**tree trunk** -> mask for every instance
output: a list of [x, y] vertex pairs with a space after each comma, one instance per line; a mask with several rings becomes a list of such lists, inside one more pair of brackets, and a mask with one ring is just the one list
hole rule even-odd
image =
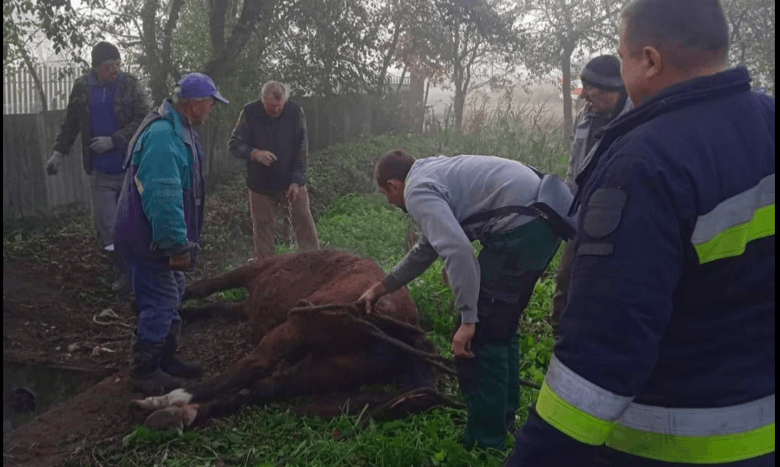
[[47, 97], [43, 88], [40, 78], [30, 57], [26, 50], [21, 43], [20, 39], [16, 36], [16, 45], [22, 56], [24, 62], [34, 82], [34, 85], [41, 101], [41, 108], [42, 112], [46, 112], [48, 109]]
[[456, 130], [460, 131], [462, 124], [463, 114], [465, 103], [465, 90], [463, 89], [456, 88], [455, 93], [453, 104], [454, 116], [454, 125]]
[[220, 1], [215, 1], [209, 12], [209, 33], [212, 46], [222, 43], [221, 50], [212, 50], [212, 57], [202, 68], [203, 72], [209, 76], [218, 84], [222, 79], [230, 76], [234, 68], [236, 61], [245, 48], [254, 31], [258, 28], [258, 22], [267, 22], [275, 2], [262, 0], [245, 0], [239, 20], [232, 30], [229, 37], [225, 40], [225, 33], [227, 8], [219, 6]]
[[424, 130], [424, 126], [427, 102], [431, 80], [428, 78], [426, 85], [424, 96], [421, 107], [419, 117], [419, 121], [418, 134], [422, 134]]
[[148, 72], [150, 76], [149, 85], [151, 92], [152, 102], [155, 107], [161, 104], [168, 94], [167, 83], [167, 78], [162, 69], [160, 56], [158, 52], [156, 18], [156, 14], [159, 4], [159, 0], [146, 0], [141, 10], [142, 30], [142, 45]]
[[573, 51], [573, 47], [570, 43], [563, 46], [562, 59], [562, 63], [563, 81], [562, 85], [563, 89], [563, 102], [564, 124], [564, 131], [563, 135], [564, 141], [568, 141], [569, 136], [572, 131], [573, 122], [572, 109], [571, 86], [571, 55]]
[[377, 84], [377, 91], [380, 95], [385, 93], [385, 80], [389, 66], [390, 66], [400, 35], [400, 26], [396, 21], [392, 40], [387, 53], [384, 58], [382, 67]]
[[407, 71], [407, 65], [405, 64], [403, 70], [402, 68], [402, 73], [400, 77], [399, 81], [396, 87], [395, 92], [396, 94], [400, 93], [403, 82], [404, 79]]

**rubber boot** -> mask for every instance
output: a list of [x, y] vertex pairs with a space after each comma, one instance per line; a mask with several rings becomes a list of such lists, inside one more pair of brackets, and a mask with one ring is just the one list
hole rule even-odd
[[153, 396], [165, 394], [186, 384], [184, 380], [175, 377], [163, 371], [160, 367], [160, 361], [163, 350], [163, 343], [151, 343], [138, 338], [134, 331], [132, 338], [132, 360], [128, 385], [129, 391], [140, 393], [146, 396]]
[[171, 328], [163, 344], [163, 349], [160, 364], [161, 369], [172, 376], [189, 379], [202, 376], [202, 368], [197, 363], [179, 359], [174, 356], [175, 354], [180, 335], [181, 327], [181, 321], [172, 323]]

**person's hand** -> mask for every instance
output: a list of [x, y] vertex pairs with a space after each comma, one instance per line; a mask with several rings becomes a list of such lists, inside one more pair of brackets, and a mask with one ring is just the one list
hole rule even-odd
[[473, 339], [475, 332], [475, 323], [462, 323], [453, 337], [451, 349], [454, 356], [458, 358], [474, 358], [475, 356], [471, 350], [471, 340]]
[[191, 264], [191, 258], [189, 252], [188, 252], [181, 255], [169, 258], [169, 268], [172, 270], [181, 271], [185, 271], [189, 269]]
[[285, 191], [285, 195], [289, 203], [295, 202], [299, 198], [300, 185], [296, 183], [291, 183], [287, 190]]
[[102, 136], [100, 137], [95, 137], [90, 140], [90, 149], [96, 153], [101, 154], [107, 152], [113, 148], [114, 144], [112, 138], [109, 136]]
[[374, 307], [379, 298], [380, 298], [387, 293], [387, 290], [381, 281], [376, 283], [370, 288], [358, 299], [357, 303], [364, 305], [366, 314], [370, 314], [373, 313]]
[[253, 149], [250, 154], [250, 159], [255, 162], [268, 166], [277, 161], [277, 157], [272, 152], [264, 150]]
[[48, 175], [53, 175], [57, 173], [62, 161], [64, 155], [58, 151], [54, 151], [52, 155], [49, 159], [46, 164], [45, 170]]

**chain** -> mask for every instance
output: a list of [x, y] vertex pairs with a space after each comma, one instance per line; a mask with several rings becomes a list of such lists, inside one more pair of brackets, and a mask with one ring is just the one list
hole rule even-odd
[[293, 226], [293, 220], [292, 203], [288, 200], [286, 204], [287, 215], [288, 225], [288, 236], [290, 240], [291, 247], [291, 251], [297, 251], [298, 247]]

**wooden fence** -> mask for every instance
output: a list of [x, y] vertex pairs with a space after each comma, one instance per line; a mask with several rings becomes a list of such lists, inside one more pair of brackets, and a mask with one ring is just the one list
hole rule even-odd
[[[65, 109], [42, 113], [3, 115], [3, 218], [52, 215], [72, 208], [83, 209], [90, 207], [90, 178], [83, 171], [81, 159], [81, 140], [80, 135], [56, 175], [50, 176], [45, 175], [45, 164], [52, 152], [53, 145], [65, 115]], [[292, 98], [303, 106], [306, 114], [310, 153], [330, 145], [341, 143], [372, 134], [379, 134], [402, 128], [398, 108], [404, 104], [397, 96], [380, 99], [363, 95], [346, 96]], [[244, 163], [228, 153], [227, 144], [234, 122], [225, 122], [217, 118], [200, 128], [209, 159], [205, 169], [207, 180], [212, 177], [244, 170]]]
[[52, 214], [70, 208], [90, 208], [90, 179], [83, 171], [81, 159], [81, 142], [79, 137], [70, 152], [69, 156], [65, 158], [57, 174], [53, 176], [47, 176], [45, 172], [45, 164], [52, 152], [53, 143], [64, 117], [64, 110], [32, 114], [3, 115], [3, 217], [20, 217]]
[[[40, 96], [35, 87], [33, 77], [26, 68], [22, 67], [17, 70], [8, 74], [4, 74], [3, 105], [3, 114], [28, 114], [43, 111]], [[69, 95], [75, 80], [80, 74], [71, 68], [45, 65], [36, 65], [35, 67], [47, 98], [48, 110], [56, 110], [66, 108]]]

